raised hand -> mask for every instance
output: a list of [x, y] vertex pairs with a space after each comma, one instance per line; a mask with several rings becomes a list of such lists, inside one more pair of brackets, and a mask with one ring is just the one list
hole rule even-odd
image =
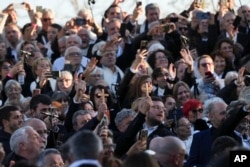
[[181, 49], [180, 53], [185, 62], [186, 63], [190, 66], [190, 70], [193, 71], [193, 62], [194, 62], [190, 51], [186, 49]]

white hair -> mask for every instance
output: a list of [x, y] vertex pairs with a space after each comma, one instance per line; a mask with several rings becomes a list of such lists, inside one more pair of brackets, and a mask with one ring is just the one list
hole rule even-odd
[[19, 151], [19, 144], [22, 142], [27, 143], [28, 141], [28, 135], [27, 131], [28, 129], [32, 129], [32, 130], [34, 129], [30, 126], [26, 126], [22, 127], [18, 129], [11, 135], [10, 142], [10, 148], [14, 153], [18, 153]]
[[218, 97], [215, 97], [211, 98], [205, 101], [203, 106], [204, 114], [206, 114], [210, 113], [210, 112], [212, 109], [214, 105], [214, 104], [221, 103], [225, 103], [225, 102], [222, 98]]

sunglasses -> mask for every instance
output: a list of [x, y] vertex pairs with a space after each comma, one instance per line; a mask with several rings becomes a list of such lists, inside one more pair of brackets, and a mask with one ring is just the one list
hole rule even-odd
[[192, 112], [197, 113], [197, 112], [202, 113], [203, 111], [203, 109], [196, 109], [192, 110]]

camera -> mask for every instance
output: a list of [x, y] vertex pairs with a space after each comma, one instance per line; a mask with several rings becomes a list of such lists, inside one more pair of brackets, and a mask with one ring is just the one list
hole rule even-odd
[[87, 20], [82, 18], [77, 18], [74, 20], [74, 24], [77, 26], [87, 25], [85, 24], [87, 24]]

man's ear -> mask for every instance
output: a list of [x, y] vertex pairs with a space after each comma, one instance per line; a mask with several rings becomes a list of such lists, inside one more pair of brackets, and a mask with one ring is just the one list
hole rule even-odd
[[3, 119], [2, 122], [3, 127], [5, 127], [5, 125], [10, 121]]

